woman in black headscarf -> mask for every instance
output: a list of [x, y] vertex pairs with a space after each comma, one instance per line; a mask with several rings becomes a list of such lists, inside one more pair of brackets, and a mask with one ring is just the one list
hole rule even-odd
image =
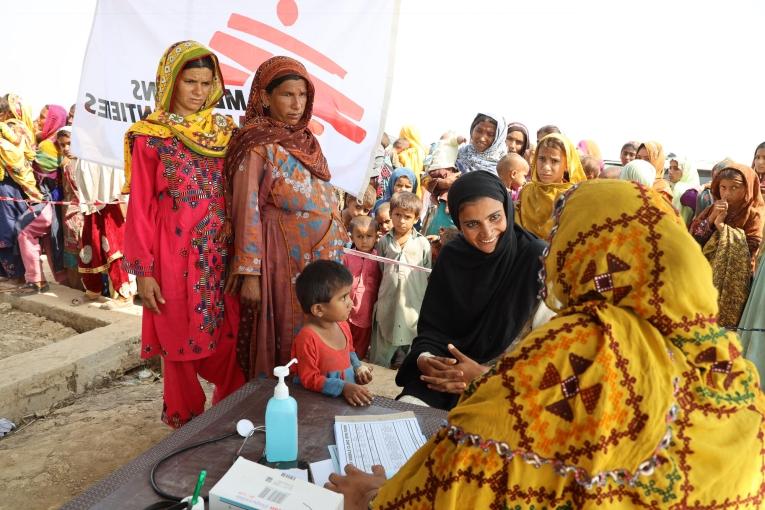
[[431, 275], [419, 316], [418, 333], [412, 344], [411, 350], [397, 374], [396, 383], [404, 388], [399, 398], [406, 396], [414, 397], [433, 407], [452, 409], [468, 382], [488, 370], [483, 366], [503, 353], [528, 323], [538, 303], [540, 259], [545, 243], [513, 222], [513, 203], [499, 178], [487, 172], [471, 172], [458, 178], [449, 190], [448, 203], [450, 215], [462, 234], [443, 248]]

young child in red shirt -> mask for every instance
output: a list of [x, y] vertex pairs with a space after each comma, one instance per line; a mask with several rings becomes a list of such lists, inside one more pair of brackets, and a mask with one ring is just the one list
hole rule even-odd
[[307, 319], [293, 342], [291, 356], [299, 360], [291, 369], [297, 373], [296, 381], [309, 390], [336, 397], [342, 395], [353, 406], [370, 405], [373, 396], [364, 385], [372, 380], [371, 368], [362, 364], [354, 351], [351, 333], [347, 321], [353, 305], [350, 296], [353, 279], [351, 273], [341, 264], [328, 260], [318, 260], [306, 266], [296, 281], [296, 294]]
[[[352, 275], [353, 279], [351, 290], [352, 309], [348, 320], [356, 354], [362, 361], [366, 356], [371, 341], [373, 309], [377, 299], [382, 274], [378, 262], [352, 254], [346, 253], [343, 257], [343, 263]], [[351, 220], [350, 231], [353, 248], [364, 253], [376, 254], [375, 247], [377, 239], [377, 225], [375, 220], [368, 216], [357, 216]]]

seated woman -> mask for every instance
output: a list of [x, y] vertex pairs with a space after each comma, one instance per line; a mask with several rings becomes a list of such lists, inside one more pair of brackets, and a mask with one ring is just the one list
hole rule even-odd
[[728, 328], [736, 328], [747, 300], [754, 264], [762, 239], [762, 218], [765, 211], [765, 203], [761, 195], [758, 177], [752, 169], [742, 164], [728, 162], [712, 181], [711, 189], [714, 203], [703, 211], [691, 224], [690, 231], [702, 247], [704, 253], [712, 266], [714, 283], [718, 290], [719, 316], [721, 325]]
[[388, 481], [378, 467], [370, 475], [346, 466], [347, 476], [331, 475], [328, 487], [344, 493], [346, 509], [546, 508], [551, 509], [703, 508], [758, 509], [765, 496], [765, 405], [755, 367], [741, 356], [738, 337], [718, 327], [716, 295], [708, 264], [671, 206], [652, 190], [626, 181], [594, 180], [581, 184], [557, 204], [555, 229], [544, 261], [546, 302], [559, 312], [556, 318], [527, 336], [483, 377], [472, 383], [444, 426]]
[[577, 183], [587, 180], [576, 148], [568, 138], [558, 133], [551, 133], [541, 139], [536, 150], [531, 171], [531, 181], [521, 189], [515, 221], [525, 229], [543, 239], [547, 238], [550, 233], [553, 220], [552, 216], [553, 206], [558, 196]]
[[403, 388], [401, 396], [414, 397], [433, 407], [451, 409], [468, 382], [488, 370], [480, 364], [489, 362], [504, 352], [529, 320], [538, 303], [540, 256], [546, 244], [512, 223], [513, 205], [504, 185], [495, 175], [482, 171], [464, 174], [451, 186], [448, 197], [449, 213], [462, 234], [444, 246], [430, 277], [420, 313], [416, 338], [396, 377], [396, 383]]

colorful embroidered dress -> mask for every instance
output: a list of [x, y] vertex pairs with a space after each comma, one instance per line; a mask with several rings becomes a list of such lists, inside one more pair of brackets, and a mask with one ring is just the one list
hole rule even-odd
[[717, 303], [709, 266], [676, 212], [658, 193], [634, 183], [599, 179], [584, 183], [567, 194], [555, 212], [556, 220], [545, 262], [546, 301], [559, 315], [524, 338], [485, 375], [471, 383], [443, 429], [429, 440], [390, 481], [385, 482], [370, 507], [377, 509], [454, 509], [458, 508], [531, 510], [616, 509], [761, 509], [765, 498], [765, 403], [755, 367], [741, 356], [739, 338], [716, 325]]
[[[122, 191], [131, 194], [125, 229], [124, 263], [127, 270], [139, 277], [150, 277], [157, 282], [164, 304], [157, 299], [158, 314], [145, 306], [142, 323], [142, 355], [145, 359], [161, 353], [164, 359], [163, 402], [162, 420], [176, 429], [204, 410], [206, 396], [199, 382], [199, 376], [216, 385], [211, 402], [215, 404], [243, 384], [244, 378], [236, 363], [234, 348], [238, 316], [238, 300], [224, 294], [224, 277], [231, 246], [230, 226], [226, 216], [224, 158], [233, 128], [231, 119], [212, 111], [223, 95], [224, 83], [217, 57], [196, 41], [180, 41], [171, 45], [161, 57], [156, 74], [157, 89], [154, 112], [131, 126], [125, 134], [125, 184]], [[208, 95], [200, 109], [189, 113], [173, 102], [177, 81], [192, 63], [198, 69], [212, 71]], [[119, 246], [109, 246], [107, 224], [119, 230], [119, 209], [110, 205], [114, 217], [102, 224], [106, 231], [107, 243], [91, 246], [94, 255], [89, 263], [101, 266], [117, 259]], [[138, 279], [139, 290], [150, 289], [152, 281]], [[112, 282], [121, 276], [110, 271]]]
[[314, 260], [325, 259], [341, 261], [343, 243], [347, 240], [338, 212], [338, 204], [331, 184], [314, 176], [301, 162], [279, 144], [268, 144], [251, 150], [246, 163], [234, 174], [233, 189], [233, 217], [235, 221], [235, 250], [231, 271], [237, 275], [261, 275], [261, 306], [257, 317], [248, 317], [246, 311], [242, 309], [243, 321], [251, 324], [249, 332], [242, 326], [240, 334], [240, 351], [248, 352], [247, 359], [239, 361], [249, 368], [250, 376], [270, 375], [274, 366], [288, 363], [293, 340], [302, 327], [304, 315], [295, 294], [295, 280], [305, 266]]
[[137, 276], [153, 276], [158, 282], [166, 304], [160, 306], [161, 314], [143, 313], [142, 356], [148, 358], [160, 353], [168, 360], [183, 361], [204, 358], [214, 351], [219, 340], [224, 312], [223, 276], [229, 252], [228, 244], [217, 239], [225, 221], [223, 173], [223, 159], [202, 156], [193, 152], [176, 138], [160, 138], [137, 136], [133, 142], [131, 195], [126, 234], [125, 269]]

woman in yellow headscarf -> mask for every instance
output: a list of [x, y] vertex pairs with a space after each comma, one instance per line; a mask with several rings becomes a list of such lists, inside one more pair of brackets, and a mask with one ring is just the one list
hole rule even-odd
[[592, 180], [565, 194], [555, 207], [556, 222], [544, 263], [545, 300], [559, 315], [524, 338], [485, 375], [472, 382], [442, 428], [387, 482], [379, 470], [371, 476], [349, 468], [350, 477], [330, 476], [331, 487], [346, 493], [346, 508], [363, 508], [374, 495], [370, 508], [401, 509], [511, 508], [515, 509], [634, 508], [669, 509], [761, 509], [765, 495], [765, 403], [755, 367], [741, 356], [739, 338], [716, 325], [717, 304], [708, 263], [672, 207], [654, 192], [630, 181]]
[[649, 141], [640, 144], [636, 155], [636, 159], [641, 159], [650, 162], [656, 170], [656, 178], [653, 185], [653, 189], [662, 194], [665, 198], [671, 202], [673, 198], [670, 183], [664, 177], [665, 171], [664, 167], [666, 160], [662, 145], [658, 142], [654, 141]]
[[[223, 94], [224, 85], [217, 57], [208, 49], [195, 41], [181, 41], [170, 46], [161, 58], [157, 71], [155, 111], [130, 127], [125, 138], [125, 167], [130, 199], [124, 236], [131, 241], [124, 246], [125, 268], [136, 277], [144, 308], [142, 324], [142, 357], [149, 358], [161, 354], [164, 361], [164, 404], [162, 419], [175, 429], [204, 411], [205, 397], [198, 379], [198, 374], [215, 384], [214, 404], [242, 385], [245, 378], [236, 363], [235, 345], [238, 304], [235, 298], [224, 295], [224, 273], [231, 248], [230, 230], [226, 222], [224, 159], [234, 123], [228, 118], [212, 111]], [[119, 208], [112, 211], [114, 228], [120, 228]]]
[[515, 221], [525, 229], [543, 239], [547, 238], [552, 227], [552, 218], [553, 206], [558, 196], [576, 184], [587, 179], [576, 148], [568, 138], [558, 133], [552, 133], [541, 139], [535, 151], [531, 172], [532, 180], [521, 189]]
[[[0, 201], [0, 280], [14, 280], [17, 284], [24, 281], [25, 268], [18, 247], [18, 233], [25, 225], [19, 224], [22, 218], [34, 218], [24, 200], [39, 202], [42, 197], [34, 177], [32, 162], [36, 156], [32, 146], [34, 138], [34, 124], [29, 111], [16, 94], [8, 94], [0, 97], [0, 198], [6, 199]], [[41, 208], [38, 203], [34, 208]]]
[[401, 128], [400, 134], [400, 138], [406, 139], [409, 143], [409, 147], [401, 152], [398, 156], [401, 166], [411, 169], [414, 173], [417, 179], [417, 184], [415, 193], [421, 197], [421, 187], [420, 183], [426, 151], [422, 143], [421, 137], [418, 129], [411, 125], [406, 125]]
[[34, 123], [28, 108], [24, 105], [20, 97], [14, 94], [9, 94], [0, 99], [0, 182], [8, 175], [23, 190], [27, 197], [35, 201], [43, 200], [35, 181], [32, 165], [36, 154], [34, 148]]

